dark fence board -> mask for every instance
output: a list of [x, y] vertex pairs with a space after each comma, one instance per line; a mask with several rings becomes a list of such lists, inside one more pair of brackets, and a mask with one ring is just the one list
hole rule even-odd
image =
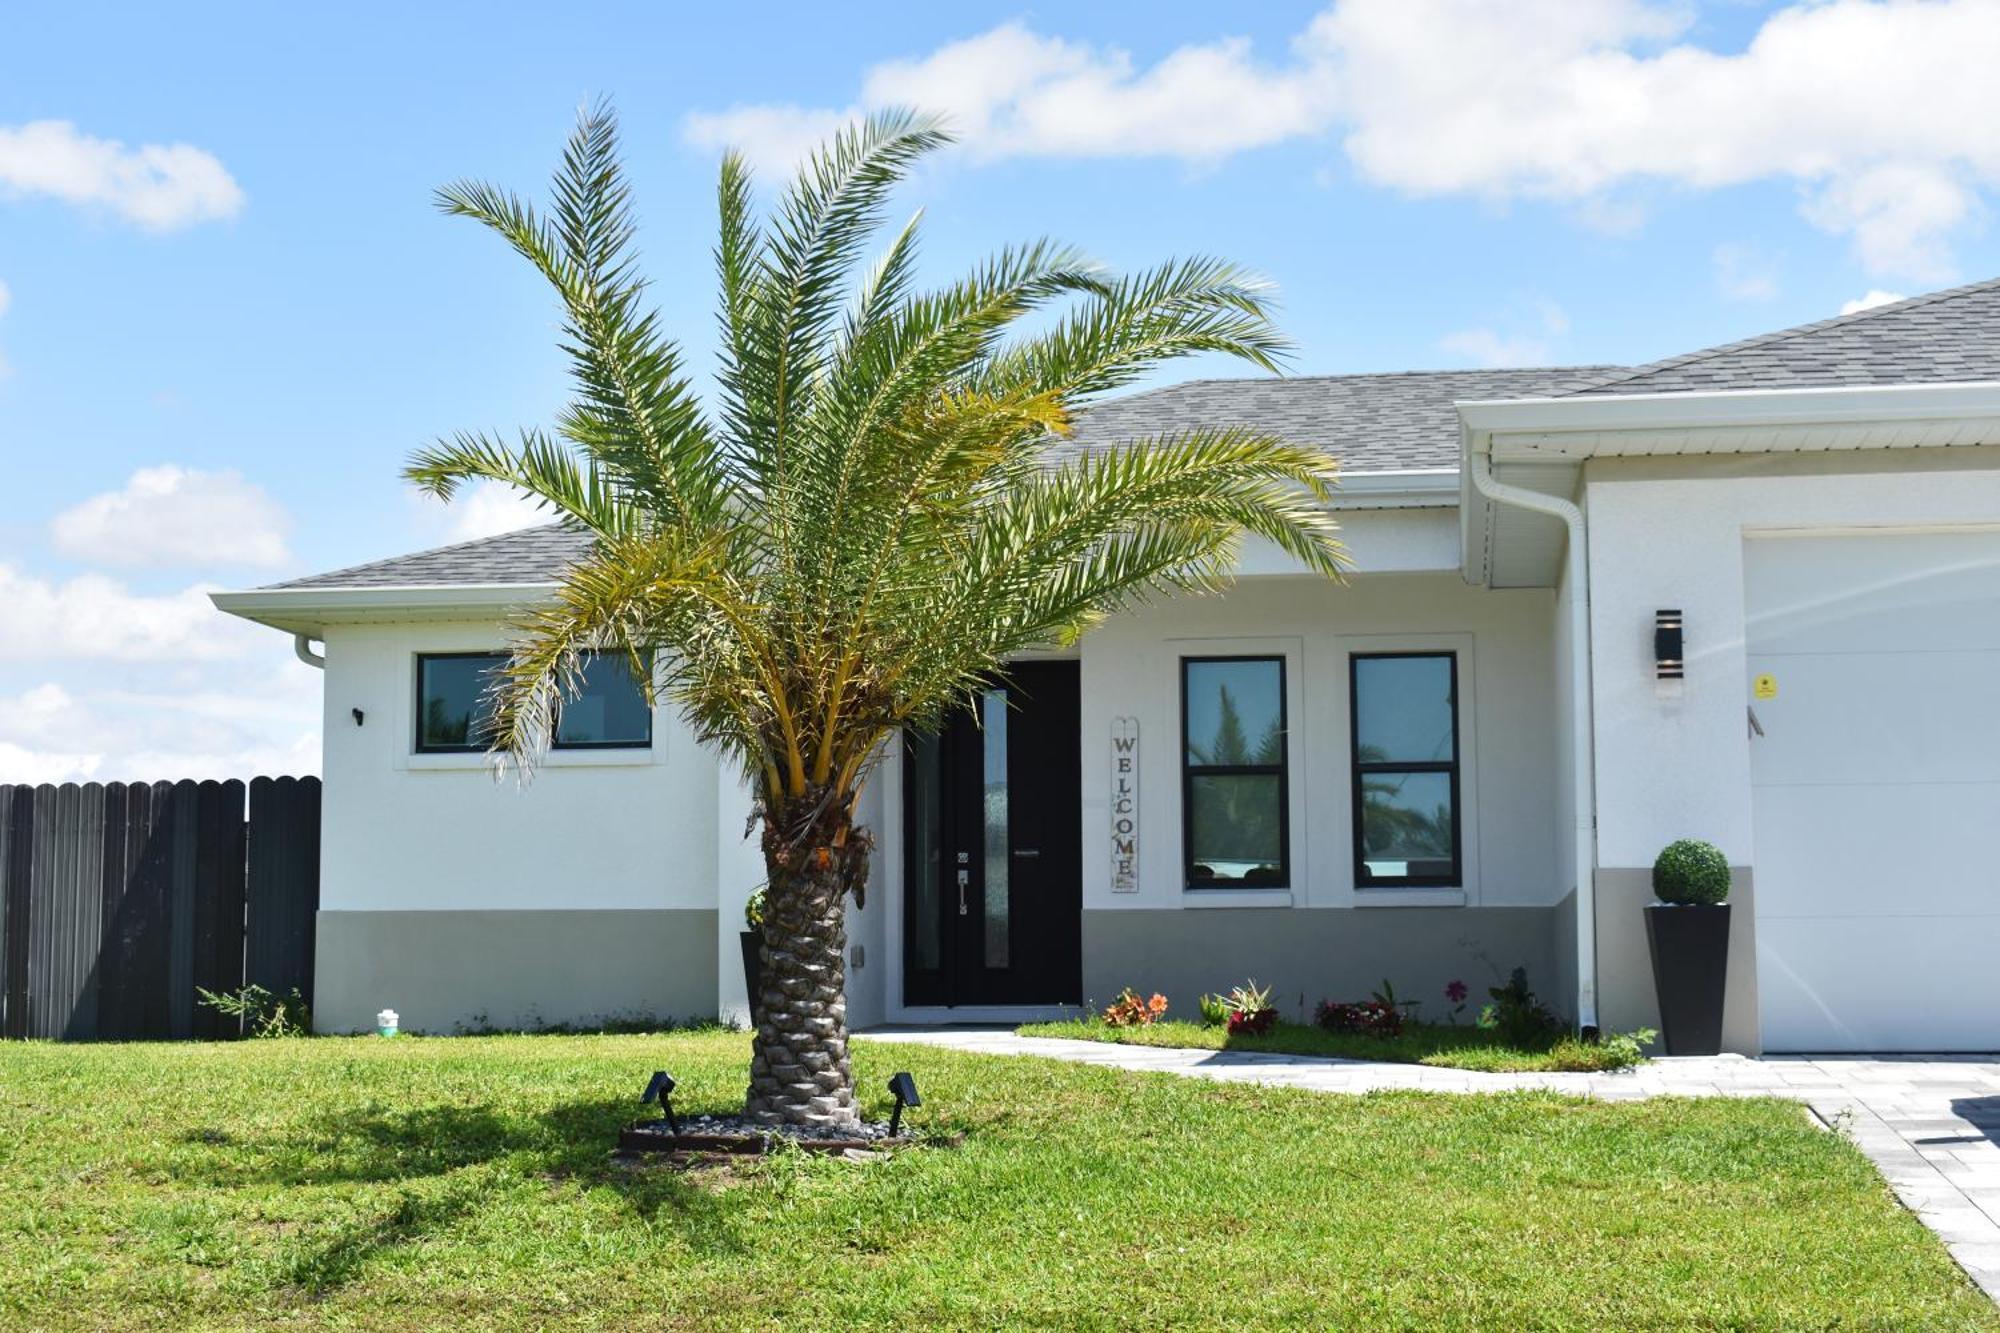
[[0, 949], [6, 960], [4, 1036], [18, 1038], [28, 1036], [29, 1012], [30, 875], [32, 862], [34, 787], [17, 786], [9, 788], [0, 816], [7, 824], [7, 857], [0, 865], [0, 899], [5, 901], [5, 937]]
[[195, 1037], [196, 933], [196, 910], [198, 815], [199, 785], [191, 780], [170, 784], [164, 793], [169, 881], [168, 916], [169, 924], [168, 989], [166, 997], [169, 1037], [182, 1039]]
[[312, 995], [315, 921], [318, 906], [321, 785], [317, 778], [285, 778], [257, 778], [250, 783], [245, 980], [283, 998], [296, 988], [303, 997]]
[[0, 1036], [74, 1039], [236, 1036], [238, 1023], [196, 1003], [195, 987], [232, 992], [251, 980], [282, 996], [296, 988], [310, 1003], [313, 977], [312, 946], [318, 899], [320, 784], [317, 779], [259, 778], [247, 790], [242, 781], [50, 786], [0, 785]]

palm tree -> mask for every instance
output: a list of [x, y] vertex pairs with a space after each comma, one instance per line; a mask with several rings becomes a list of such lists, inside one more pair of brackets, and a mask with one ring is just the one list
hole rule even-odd
[[548, 605], [527, 615], [494, 696], [495, 759], [529, 768], [549, 741], [554, 711], [593, 652], [626, 654], [701, 740], [738, 764], [753, 785], [767, 873], [763, 969], [746, 1112], [762, 1123], [853, 1124], [844, 994], [845, 899], [862, 904], [872, 841], [854, 814], [867, 775], [901, 731], [932, 729], [1021, 650], [1072, 641], [1103, 616], [1152, 597], [1223, 586], [1244, 531], [1264, 536], [1314, 571], [1337, 577], [1344, 558], [1325, 504], [1334, 469], [1324, 454], [1245, 429], [1195, 429], [1054, 464], [1048, 444], [1068, 433], [1077, 407], [1174, 357], [1218, 351], [1271, 370], [1287, 347], [1270, 322], [1266, 289], [1230, 263], [1198, 257], [1118, 277], [1045, 240], [1002, 251], [950, 286], [919, 289], [915, 216], [863, 267], [892, 189], [918, 159], [949, 141], [937, 122], [903, 111], [879, 115], [834, 137], [814, 154], [760, 220], [746, 164], [732, 153], [720, 165], [720, 397], [705, 409], [634, 267], [631, 205], [609, 108], [585, 109], [556, 174], [547, 212], [491, 185], [459, 182], [439, 192], [441, 209], [488, 225], [541, 272], [558, 293], [576, 394], [550, 431], [457, 435], [417, 453], [406, 476], [443, 500], [475, 478], [508, 483], [595, 539]]

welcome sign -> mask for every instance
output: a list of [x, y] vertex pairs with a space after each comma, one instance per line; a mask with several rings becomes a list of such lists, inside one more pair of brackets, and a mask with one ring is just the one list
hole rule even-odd
[[1134, 893], [1138, 891], [1138, 793], [1139, 725], [1135, 717], [1115, 717], [1111, 725], [1111, 789], [1110, 793], [1111, 891], [1117, 893]]

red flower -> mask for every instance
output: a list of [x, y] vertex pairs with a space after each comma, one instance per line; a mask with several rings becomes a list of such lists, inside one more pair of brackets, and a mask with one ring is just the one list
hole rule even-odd
[[1447, 1000], [1454, 1004], [1463, 1003], [1467, 998], [1469, 990], [1466, 984], [1461, 980], [1452, 980], [1445, 988], [1445, 993]]

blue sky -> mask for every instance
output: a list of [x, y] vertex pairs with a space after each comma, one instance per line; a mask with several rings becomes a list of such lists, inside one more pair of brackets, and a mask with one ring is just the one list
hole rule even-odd
[[199, 594], [398, 553], [520, 521], [519, 509], [491, 495], [458, 514], [414, 497], [397, 478], [404, 456], [442, 431], [546, 421], [564, 394], [550, 304], [533, 275], [473, 225], [437, 216], [430, 191], [463, 174], [539, 190], [580, 101], [608, 94], [621, 111], [656, 295], [698, 367], [711, 349], [709, 248], [716, 144], [737, 141], [775, 173], [820, 127], [884, 101], [915, 101], [949, 113], [965, 141], [913, 181], [906, 202], [927, 208], [927, 260], [940, 275], [1007, 241], [1053, 233], [1120, 267], [1196, 250], [1225, 253], [1276, 281], [1301, 374], [1488, 364], [1636, 362], [1828, 315], [1872, 292], [1910, 293], [2000, 273], [2000, 250], [1983, 217], [2000, 168], [2000, 101], [1983, 54], [2000, 48], [1993, 4], [1648, 5], [1637, 0], [1357, 0], [1222, 7], [1154, 2], [1044, 8], [962, 5], [785, 6], [781, 18], [725, 6], [67, 7], [14, 18], [0, 66], [0, 780], [204, 776], [316, 765], [318, 681], [277, 633], [224, 623]]

